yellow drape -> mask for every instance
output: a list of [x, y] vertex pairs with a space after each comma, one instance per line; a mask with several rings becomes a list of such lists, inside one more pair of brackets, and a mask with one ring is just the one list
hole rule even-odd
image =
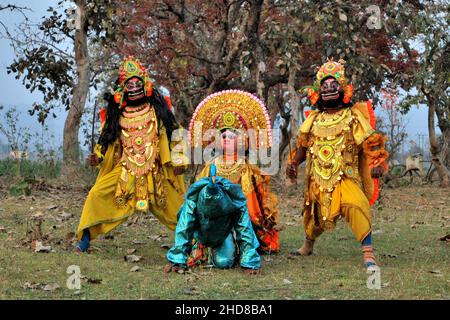
[[[336, 186], [332, 193], [332, 197], [330, 211], [331, 213], [329, 218], [335, 222], [338, 217], [342, 215], [351, 228], [355, 237], [358, 241], [362, 241], [371, 230], [371, 223], [370, 206], [367, 198], [359, 185], [349, 178], [344, 178]], [[320, 192], [317, 184], [311, 183], [309, 189], [310, 203], [305, 207], [304, 220], [305, 232], [309, 239], [313, 240], [323, 232], [324, 228], [324, 221], [321, 212], [321, 207], [324, 202], [324, 192]], [[312, 203], [317, 203], [313, 213], [312, 211]], [[317, 216], [317, 223], [315, 222], [314, 211]]]
[[[80, 240], [84, 229], [89, 228], [91, 239], [95, 239], [98, 235], [107, 233], [122, 223], [130, 216], [134, 213], [135, 204], [134, 191], [134, 183], [129, 183], [127, 187], [128, 202], [123, 207], [119, 208], [114, 204], [114, 196], [118, 180], [122, 171], [122, 167], [121, 163], [115, 163], [114, 154], [114, 146], [121, 142], [117, 141], [109, 146], [100, 167], [100, 170], [96, 181], [89, 193], [82, 212], [78, 229], [78, 237]], [[161, 166], [158, 173], [164, 177], [162, 184], [166, 194], [166, 207], [160, 207], [156, 205], [154, 200], [150, 202], [149, 209], [159, 220], [171, 230], [175, 229], [177, 221], [177, 213], [183, 202], [186, 190], [184, 184], [183, 175], [175, 176], [173, 171], [174, 166], [171, 161], [168, 139], [164, 128], [160, 128], [159, 143]], [[149, 173], [148, 178], [149, 188], [150, 192], [155, 189], [152, 176]], [[154, 195], [150, 195], [149, 199], [154, 199]], [[96, 152], [98, 153], [100, 149], [97, 145]], [[130, 181], [134, 178], [129, 175]]]

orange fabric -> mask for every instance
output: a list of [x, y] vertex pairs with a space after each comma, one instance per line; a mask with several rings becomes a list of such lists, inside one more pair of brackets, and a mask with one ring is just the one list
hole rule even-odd
[[374, 133], [366, 139], [366, 140], [363, 144], [363, 149], [368, 159], [368, 164], [370, 168], [381, 166], [386, 172], [388, 168], [387, 159], [389, 154], [384, 148], [386, 139], [382, 134]]
[[371, 125], [374, 130], [376, 126], [376, 118], [374, 112], [373, 106], [371, 100], [368, 100], [367, 103], [367, 109], [369, 113], [369, 119], [370, 125]]
[[[364, 154], [364, 163], [368, 169], [366, 175], [370, 174], [371, 169], [375, 167], [379, 167], [383, 168], [384, 172], [388, 172], [388, 164], [387, 160], [389, 153], [384, 149], [387, 138], [382, 135], [378, 133], [374, 133], [365, 140], [362, 146]], [[370, 205], [374, 204], [378, 198], [379, 194], [379, 183], [378, 179], [372, 179], [373, 188], [373, 192], [370, 197], [369, 201]], [[369, 179], [369, 175], [367, 177], [366, 179]]]
[[297, 148], [303, 147], [306, 148], [310, 147], [309, 136], [307, 133], [300, 132], [298, 133], [297, 142]]
[[352, 109], [356, 109], [360, 111], [363, 115], [364, 117], [369, 123], [373, 130], [376, 126], [376, 118], [371, 100], [366, 100], [368, 101], [363, 101], [357, 102], [353, 105]]
[[[266, 210], [269, 208], [264, 208], [261, 210], [255, 190], [252, 190], [250, 193], [246, 194], [248, 211], [252, 222], [256, 228], [254, 228], [256, 234], [260, 242], [261, 248], [263, 251], [279, 252], [279, 236], [277, 231], [272, 228], [276, 223], [276, 216], [267, 216], [268, 212], [272, 213], [273, 211]], [[276, 199], [272, 193], [266, 191], [261, 184], [257, 187], [261, 195], [261, 199], [265, 202], [268, 201], [273, 203]]]
[[374, 205], [379, 196], [379, 183], [378, 179], [374, 178], [373, 180], [374, 184], [374, 191], [372, 196], [369, 200], [369, 203], [371, 206]]

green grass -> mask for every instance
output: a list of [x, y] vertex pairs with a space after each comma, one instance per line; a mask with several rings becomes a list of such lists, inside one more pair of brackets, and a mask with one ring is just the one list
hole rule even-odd
[[[340, 221], [335, 232], [323, 234], [317, 242], [314, 255], [310, 257], [289, 258], [288, 252], [299, 247], [304, 239], [302, 221], [299, 214], [301, 185], [283, 189], [280, 198], [280, 224], [286, 227], [280, 236], [282, 252], [276, 256], [263, 256], [263, 276], [245, 276], [239, 267], [228, 270], [197, 269], [185, 274], [165, 274], [161, 271], [166, 263], [165, 252], [160, 246], [173, 240], [171, 233], [150, 216], [144, 216], [135, 223], [127, 226], [122, 225], [112, 233], [113, 239], [99, 239], [92, 244], [99, 249], [90, 254], [78, 255], [70, 251], [69, 243], [65, 240], [68, 233], [75, 231], [85, 196], [82, 191], [55, 190], [45, 193], [34, 193], [32, 197], [13, 198], [7, 196], [0, 205], [0, 261], [0, 299], [450, 299], [450, 258], [449, 243], [437, 239], [449, 233], [450, 213], [450, 193], [446, 190], [426, 187], [393, 189], [384, 190], [381, 204], [373, 209], [374, 239], [377, 259], [381, 269], [382, 289], [370, 290], [366, 287], [367, 275], [362, 263], [360, 248], [344, 221]], [[40, 211], [43, 215], [42, 231], [48, 238], [44, 243], [52, 246], [55, 252], [45, 253], [34, 253], [27, 243], [23, 243], [26, 233], [36, 223], [30, 217]], [[101, 279], [101, 283], [82, 282], [81, 292], [77, 293], [66, 288], [67, 268], [71, 265], [79, 265], [85, 278]], [[25, 282], [45, 284], [58, 284], [60, 288], [53, 291], [23, 289]], [[143, 257], [142, 261], [134, 264], [123, 260], [129, 249], [136, 249], [135, 254]], [[57, 220], [62, 213], [72, 213], [73, 217], [65, 221]], [[155, 241], [151, 237], [167, 234], [161, 241]], [[129, 272], [134, 265], [141, 267], [139, 272]], [[281, 183], [273, 186], [279, 191]], [[195, 294], [188, 294], [193, 287]]]
[[[23, 178], [41, 178], [52, 179], [56, 178], [60, 175], [62, 163], [57, 161], [42, 161], [22, 160], [20, 163], [20, 176]], [[17, 175], [17, 161], [10, 158], [0, 160], [0, 176], [9, 177], [13, 177]]]

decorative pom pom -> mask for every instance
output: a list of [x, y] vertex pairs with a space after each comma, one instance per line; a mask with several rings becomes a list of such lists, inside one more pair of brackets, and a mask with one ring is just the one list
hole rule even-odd
[[349, 84], [344, 88], [344, 93], [343, 102], [345, 103], [349, 103], [351, 98], [353, 94], [353, 85]]
[[146, 80], [145, 88], [146, 96], [149, 97], [152, 95], [153, 88], [152, 83], [148, 80], [147, 82]]
[[168, 106], [170, 111], [173, 112], [173, 106], [172, 104], [169, 96], [164, 96], [164, 98]]
[[106, 118], [106, 110], [105, 108], [101, 108], [99, 112], [99, 117], [102, 125], [105, 122]]
[[308, 87], [307, 89], [306, 87], [306, 92], [312, 104], [315, 105], [319, 99], [319, 97], [320, 97], [318, 92], [312, 88]]
[[118, 105], [121, 102], [123, 94], [122, 92], [115, 92], [114, 96], [114, 100]]

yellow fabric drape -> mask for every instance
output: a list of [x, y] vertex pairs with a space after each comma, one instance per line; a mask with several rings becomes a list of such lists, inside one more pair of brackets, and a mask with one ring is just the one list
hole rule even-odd
[[[367, 198], [359, 185], [349, 178], [344, 178], [335, 188], [332, 194], [330, 213], [330, 218], [334, 224], [339, 216], [343, 216], [351, 228], [355, 237], [358, 241], [362, 241], [371, 230], [371, 223], [370, 206]], [[309, 190], [310, 199], [309, 204], [305, 206], [304, 219], [305, 232], [308, 238], [312, 240], [316, 239], [324, 230], [324, 221], [321, 212], [321, 208], [324, 204], [324, 192], [320, 192], [318, 186], [311, 182]], [[315, 204], [314, 210], [311, 208]]]
[[352, 109], [352, 112], [356, 119], [356, 123], [353, 126], [353, 136], [355, 140], [356, 145], [359, 147], [369, 136], [375, 132], [375, 131], [371, 126], [369, 122], [358, 109]]
[[[109, 146], [100, 165], [100, 170], [95, 183], [88, 195], [82, 212], [78, 229], [78, 237], [80, 240], [84, 229], [89, 228], [91, 239], [95, 239], [98, 235], [107, 233], [122, 223], [130, 216], [134, 213], [135, 204], [133, 176], [129, 175], [129, 182], [127, 186], [127, 196], [128, 200], [124, 206], [118, 208], [114, 203], [114, 196], [118, 180], [122, 171], [122, 164], [117, 162], [114, 155], [115, 150], [120, 144], [119, 140]], [[164, 128], [160, 128], [159, 141], [159, 157], [161, 165], [159, 165], [157, 175], [162, 175], [162, 188], [166, 197], [165, 207], [160, 207], [155, 199], [156, 190], [151, 172], [148, 175], [149, 203], [149, 211], [153, 213], [159, 220], [171, 230], [175, 229], [177, 221], [177, 213], [183, 202], [186, 190], [184, 183], [183, 175], [175, 175], [173, 171], [175, 165], [171, 161], [169, 144], [167, 136]], [[97, 154], [100, 149], [98, 145], [96, 149]]]

